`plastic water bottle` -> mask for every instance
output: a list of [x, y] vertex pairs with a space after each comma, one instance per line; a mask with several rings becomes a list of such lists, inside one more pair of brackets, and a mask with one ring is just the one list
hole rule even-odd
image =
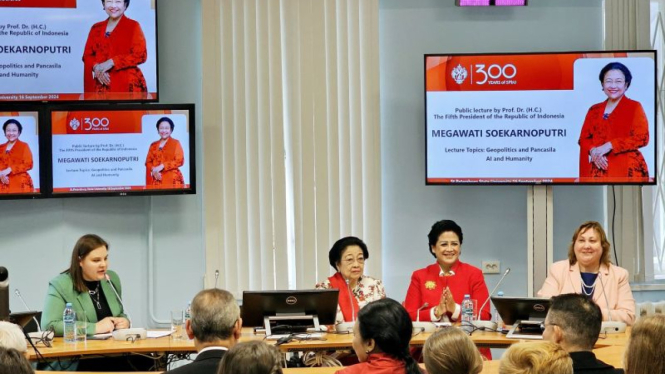
[[[503, 322], [501, 317], [498, 312], [498, 311], [495, 306], [494, 310], [495, 310], [494, 318], [495, 316], [495, 322], [497, 327], [497, 331], [502, 331], [504, 326], [503, 327]], [[504, 295], [503, 291], [499, 291], [497, 294], [497, 297], [503, 297]]]
[[63, 312], [63, 337], [65, 343], [76, 343], [76, 331], [75, 333], [76, 325], [76, 314], [72, 307], [72, 303], [67, 303], [65, 308]]
[[462, 302], [461, 309], [461, 325], [464, 330], [471, 331], [473, 328], [473, 315], [474, 307], [473, 302], [470, 298], [470, 295], [466, 294]]

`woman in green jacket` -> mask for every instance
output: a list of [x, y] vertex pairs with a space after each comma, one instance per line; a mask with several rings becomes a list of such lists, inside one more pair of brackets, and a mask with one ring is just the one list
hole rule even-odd
[[56, 336], [63, 336], [63, 313], [66, 303], [71, 303], [78, 321], [85, 321], [87, 325], [87, 335], [92, 335], [130, 327], [129, 319], [124, 313], [121, 298], [121, 287], [119, 278], [117, 274], [108, 270], [108, 243], [98, 236], [93, 234], [88, 234], [81, 237], [74, 246], [69, 269], [65, 271], [50, 281], [41, 322], [43, 328], [54, 328]]

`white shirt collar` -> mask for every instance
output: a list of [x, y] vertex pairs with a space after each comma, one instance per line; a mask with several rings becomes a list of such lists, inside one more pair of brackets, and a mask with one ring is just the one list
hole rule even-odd
[[228, 349], [227, 347], [219, 346], [212, 346], [204, 348], [202, 350], [197, 353], [200, 354], [207, 351], [216, 350], [221, 350], [228, 351]]

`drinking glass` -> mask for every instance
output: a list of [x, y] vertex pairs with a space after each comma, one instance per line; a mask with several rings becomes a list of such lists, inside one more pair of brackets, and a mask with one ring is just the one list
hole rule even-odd
[[179, 340], [184, 339], [184, 321], [183, 310], [171, 310], [171, 329], [172, 333], [171, 335], [173, 340]]

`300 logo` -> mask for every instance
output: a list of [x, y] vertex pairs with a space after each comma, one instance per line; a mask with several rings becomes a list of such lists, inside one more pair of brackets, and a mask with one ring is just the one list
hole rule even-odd
[[475, 64], [475, 72], [483, 76], [483, 79], [474, 83], [479, 84], [485, 84], [490, 79], [496, 80], [497, 79], [511, 79], [516, 76], [517, 72], [515, 65], [511, 64], [507, 64], [502, 66], [497, 64], [488, 65], [487, 69], [485, 64]]
[[83, 130], [88, 131], [92, 130], [93, 129], [97, 130], [101, 128], [106, 128], [109, 126], [110, 122], [108, 118], [83, 118], [84, 126]]

